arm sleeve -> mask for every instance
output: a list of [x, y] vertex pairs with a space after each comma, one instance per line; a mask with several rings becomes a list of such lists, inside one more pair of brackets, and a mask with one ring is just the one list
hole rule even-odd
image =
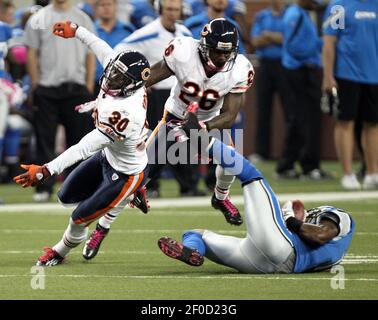
[[238, 66], [239, 67], [234, 69], [234, 74], [236, 74], [236, 82], [234, 86], [230, 91], [230, 93], [243, 93], [247, 91], [250, 87], [252, 85], [255, 72], [252, 65], [245, 57], [245, 61]]
[[73, 146], [68, 149], [56, 158], [47, 164], [48, 169], [51, 174], [60, 174], [65, 169], [71, 166], [81, 160], [85, 160], [101, 149], [102, 149], [113, 142], [102, 132], [97, 129], [94, 129], [80, 140], [80, 142]]
[[85, 28], [80, 25], [76, 32], [75, 36], [90, 48], [95, 54], [97, 58], [101, 64], [104, 69], [111, 59], [115, 57], [116, 55], [115, 51], [104, 41], [99, 38]]
[[185, 46], [185, 37], [177, 37], [168, 44], [164, 52], [164, 59], [167, 66], [172, 72], [172, 73], [176, 73], [178, 68], [179, 68], [186, 63], [190, 63], [189, 58], [190, 60], [190, 54], [189, 50], [192, 49], [188, 46]]
[[39, 15], [37, 13], [33, 15], [28, 19], [25, 29], [24, 38], [23, 38], [26, 45], [31, 48], [35, 49], [39, 49], [40, 46], [39, 29], [33, 28], [33, 23], [37, 23]]

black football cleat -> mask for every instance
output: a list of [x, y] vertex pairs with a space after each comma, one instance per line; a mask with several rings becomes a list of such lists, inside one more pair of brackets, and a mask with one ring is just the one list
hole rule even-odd
[[163, 253], [169, 257], [182, 261], [192, 266], [200, 266], [204, 263], [204, 258], [196, 249], [192, 249], [187, 247], [173, 239], [168, 237], [163, 237], [158, 240], [158, 245], [160, 249]]
[[110, 229], [106, 229], [101, 226], [97, 223], [96, 228], [92, 233], [89, 239], [87, 240], [83, 249], [82, 255], [86, 260], [90, 260], [94, 258], [97, 254], [100, 248], [102, 242], [106, 236], [109, 232]]
[[133, 200], [132, 200], [129, 205], [132, 209], [133, 208], [135, 207], [141, 210], [144, 214], [147, 214], [150, 208], [149, 203], [147, 197], [147, 190], [145, 186], [143, 186], [135, 191]]
[[219, 210], [222, 212], [227, 222], [233, 225], [241, 225], [243, 222], [242, 218], [238, 210], [232, 203], [230, 199], [230, 197], [228, 197], [224, 200], [220, 200], [216, 198], [215, 193], [214, 193], [211, 200], [212, 206], [214, 209]]

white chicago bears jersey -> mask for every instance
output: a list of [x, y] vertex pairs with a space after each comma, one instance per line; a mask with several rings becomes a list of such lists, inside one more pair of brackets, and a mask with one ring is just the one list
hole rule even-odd
[[164, 53], [164, 58], [167, 65], [176, 76], [176, 84], [171, 90], [171, 94], [167, 101], [165, 106], [168, 111], [182, 120], [185, 116], [187, 107], [190, 102], [195, 101], [199, 103], [198, 116], [199, 120], [203, 121], [207, 121], [213, 118], [219, 114], [223, 104], [224, 96], [229, 93], [243, 93], [249, 88], [252, 83], [254, 72], [252, 65], [244, 56], [239, 54], [232, 69], [226, 72], [219, 72], [208, 79], [198, 52], [199, 41], [189, 37], [178, 37], [169, 44]]
[[141, 88], [135, 92], [131, 97], [123, 98], [111, 97], [100, 92], [97, 100], [96, 119], [96, 127], [113, 142], [107, 145], [104, 150], [107, 159], [110, 165], [116, 170], [128, 174], [135, 174], [141, 172], [146, 166], [148, 161], [143, 139], [142, 138], [146, 122], [146, 104], [147, 104], [145, 88]]

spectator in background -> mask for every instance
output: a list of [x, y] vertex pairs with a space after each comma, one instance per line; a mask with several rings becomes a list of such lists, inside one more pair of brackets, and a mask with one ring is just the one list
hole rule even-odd
[[158, 17], [158, 13], [157, 12], [154, 8], [154, 0], [130, 0], [131, 9], [130, 16], [130, 22], [134, 25], [136, 29], [139, 29], [156, 19]]
[[[130, 24], [125, 24], [121, 22], [117, 19], [117, 15], [118, 7], [117, 0], [96, 0], [96, 4], [95, 9], [97, 19], [95, 23], [95, 27], [99, 38], [103, 40], [109, 44], [112, 49], [121, 41], [126, 37], [132, 33], [136, 29]], [[98, 60], [97, 62], [96, 69], [96, 75], [95, 92], [95, 96], [97, 96], [100, 88], [99, 81], [104, 70]]]
[[342, 167], [343, 175], [341, 182], [343, 188], [349, 190], [356, 190], [362, 188], [353, 171], [352, 164], [354, 141], [353, 131], [355, 122], [360, 115], [363, 122], [362, 135], [362, 143], [367, 170], [362, 185], [364, 189], [378, 189], [378, 55], [378, 1], [350, 1], [338, 0], [331, 2], [327, 8], [324, 25], [324, 37], [323, 60], [324, 67], [323, 90], [330, 91], [334, 87], [338, 88], [339, 106], [334, 134], [336, 150]]
[[[6, 70], [4, 70], [3, 77], [0, 81], [0, 90], [2, 95], [1, 102], [3, 114], [1, 116], [1, 128], [0, 149], [3, 149], [3, 155], [0, 150], [0, 157], [4, 164], [1, 179], [2, 182], [10, 182], [12, 177], [19, 173], [19, 149], [21, 141], [21, 135], [23, 131], [30, 133], [31, 129], [30, 123], [23, 118], [24, 111], [22, 109], [22, 104], [24, 101], [24, 95], [21, 86], [26, 72], [25, 68], [26, 58], [26, 49], [22, 41], [23, 30], [19, 27], [15, 26], [15, 7], [13, 2], [9, 0], [4, 0], [0, 2], [0, 20], [3, 24], [1, 29], [5, 36], [10, 37], [6, 43], [7, 47], [7, 54], [4, 54], [6, 66]], [[7, 110], [7, 114], [3, 113]], [[4, 125], [6, 130], [4, 132]]]
[[[2, 80], [9, 77], [6, 71], [5, 64], [5, 59], [7, 55], [8, 51], [8, 42], [12, 36], [12, 30], [11, 26], [4, 22], [0, 20], [0, 80]], [[9, 113], [9, 104], [6, 92], [0, 89], [0, 165], [2, 165], [3, 154], [4, 144], [4, 138], [7, 126], [8, 117]], [[5, 3], [1, 1], [0, 4], [0, 18], [3, 19], [6, 17], [10, 2]], [[0, 197], [0, 203], [4, 202]]]
[[[95, 72], [95, 57], [84, 44], [74, 40], [63, 42], [52, 35], [52, 27], [55, 22], [63, 20], [70, 20], [94, 32], [93, 23], [87, 15], [75, 6], [71, 4], [70, 0], [53, 0], [51, 4], [41, 9], [28, 20], [25, 32], [25, 42], [28, 47], [28, 71], [31, 77], [32, 95], [34, 102], [34, 123], [37, 141], [37, 163], [42, 164], [50, 161], [55, 157], [54, 150], [57, 125], [61, 124], [65, 127], [66, 141], [67, 147], [74, 145], [88, 132], [93, 128], [91, 116], [87, 114], [79, 114], [74, 111], [75, 106], [91, 99], [93, 92]], [[34, 201], [47, 201], [52, 195], [54, 180], [35, 188]]]
[[117, 19], [123, 23], [126, 24], [131, 24], [130, 15], [133, 9], [133, 7], [131, 3], [131, 0], [118, 0]]
[[318, 36], [316, 28], [308, 12], [315, 9], [316, 3], [312, 0], [297, 0], [296, 3], [287, 8], [284, 15], [284, 34], [282, 63], [284, 67], [290, 101], [288, 110], [287, 135], [282, 157], [278, 163], [276, 170], [277, 176], [281, 178], [299, 178], [294, 166], [296, 161], [300, 162], [303, 177], [314, 179], [331, 178], [328, 174], [320, 169], [320, 120], [321, 116], [320, 103], [321, 93], [320, 60], [321, 40]]
[[95, 14], [96, 0], [86, 0], [82, 2], [80, 2], [77, 4], [78, 8], [84, 12], [93, 20], [97, 19], [96, 18]]
[[256, 48], [256, 53], [259, 59], [259, 68], [257, 74], [256, 88], [257, 96], [257, 118], [256, 141], [256, 153], [249, 158], [253, 162], [260, 160], [269, 159], [270, 149], [271, 123], [272, 105], [274, 93], [278, 92], [280, 96], [285, 115], [289, 106], [289, 99], [284, 72], [281, 61], [282, 57], [283, 27], [283, 17], [286, 7], [286, 0], [271, 0], [271, 7], [258, 12], [256, 16], [254, 24], [251, 30], [251, 42], [253, 47]]
[[[228, 5], [228, 0], [207, 0], [208, 5], [207, 10], [205, 10], [200, 13], [189, 18], [184, 21], [184, 25], [192, 32], [193, 38], [200, 39], [201, 35], [200, 34], [205, 24], [207, 24], [210, 20], [218, 18], [226, 18], [234, 24], [237, 28], [240, 36], [242, 34], [241, 29], [237, 22], [235, 21], [226, 14], [226, 9]], [[245, 48], [242, 41], [239, 41], [239, 53], [244, 54], [245, 52]]]
[[[240, 27], [241, 37], [247, 49], [251, 49], [249, 43], [249, 35], [248, 24], [246, 20], [246, 15], [247, 11], [246, 6], [244, 0], [228, 0], [228, 4], [225, 10], [225, 16], [229, 17], [237, 22]], [[207, 10], [208, 0], [185, 0], [185, 8], [186, 18], [203, 13]], [[246, 50], [249, 52], [252, 50]]]
[[[125, 50], [136, 50], [142, 53], [152, 65], [160, 61], [168, 44], [176, 37], [183, 36], [191, 36], [191, 32], [186, 27], [176, 22], [180, 19], [182, 11], [182, 0], [160, 0], [157, 9], [159, 13], [159, 17], [152, 22], [141, 28], [125, 39], [114, 49], [119, 52]], [[148, 99], [147, 118], [150, 128], [154, 129], [163, 116], [165, 103], [175, 82], [175, 78], [173, 76], [165, 80], [154, 85], [148, 92]], [[181, 196], [188, 196], [205, 195], [197, 189], [198, 182], [197, 165], [182, 165], [178, 164], [170, 167], [173, 171], [174, 175], [180, 186], [180, 192]], [[159, 185], [157, 177], [150, 181], [148, 185], [149, 196], [154, 197], [159, 197]]]

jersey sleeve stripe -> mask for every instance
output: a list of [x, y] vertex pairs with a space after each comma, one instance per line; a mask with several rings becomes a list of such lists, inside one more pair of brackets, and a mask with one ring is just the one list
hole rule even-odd
[[175, 73], [169, 66], [164, 56], [163, 58], [167, 67], [172, 73], [172, 74], [176, 74]]
[[250, 88], [250, 86], [240, 86], [232, 88], [232, 90], [246, 90]]
[[113, 142], [114, 142], [114, 139], [109, 135], [105, 132], [103, 131], [99, 128], [97, 128], [99, 132], [106, 136], [107, 138]]
[[100, 124], [108, 127], [111, 128], [114, 133], [123, 138], [127, 137], [126, 136], [117, 131], [116, 128], [115, 128], [111, 125], [105, 122], [100, 122]]

